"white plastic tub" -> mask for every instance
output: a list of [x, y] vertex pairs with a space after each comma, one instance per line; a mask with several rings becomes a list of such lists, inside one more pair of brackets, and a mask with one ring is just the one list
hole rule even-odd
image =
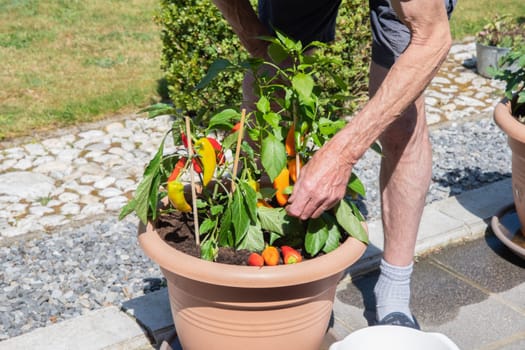
[[342, 340], [331, 345], [330, 350], [374, 350], [378, 349], [393, 350], [460, 350], [454, 342], [444, 335], [439, 333], [428, 333], [405, 327], [385, 325], [386, 326], [374, 326], [360, 329], [347, 336]]

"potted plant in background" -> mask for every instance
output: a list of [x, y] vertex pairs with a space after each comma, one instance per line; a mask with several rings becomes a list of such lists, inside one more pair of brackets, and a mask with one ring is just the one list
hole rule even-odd
[[[134, 196], [121, 212], [121, 218], [133, 212], [140, 218], [139, 241], [146, 254], [159, 264], [168, 284], [172, 313], [180, 342], [184, 348], [264, 349], [271, 348], [318, 349], [327, 329], [337, 285], [345, 270], [361, 256], [366, 248], [367, 236], [363, 218], [352, 198], [365, 195], [363, 185], [354, 173], [348, 184], [348, 196], [319, 218], [302, 221], [287, 215], [283, 207], [303, 164], [307, 163], [313, 153], [346, 124], [341, 116], [349, 99], [348, 86], [333, 73], [332, 65], [343, 63], [323, 55], [324, 44], [315, 42], [305, 47], [277, 32], [277, 38], [269, 38], [268, 60], [251, 59], [237, 64], [224, 60], [216, 61], [198, 86], [204, 86], [221, 72], [250, 70], [255, 74], [256, 109], [247, 115], [234, 109], [225, 109], [209, 117], [191, 120], [172, 107], [160, 104], [147, 109], [152, 116], [170, 113], [177, 116], [146, 169]], [[319, 82], [328, 83], [329, 92], [320, 88]], [[314, 46], [317, 50], [309, 56], [304, 53]], [[172, 138], [175, 146], [166, 146]], [[286, 60], [285, 69], [279, 65]]]
[[499, 60], [515, 46], [524, 41], [525, 31], [525, 26], [520, 19], [517, 19], [509, 15], [498, 15], [491, 19], [476, 36], [476, 65], [478, 73], [483, 76], [488, 78], [492, 78], [490, 67], [497, 68]]
[[512, 185], [515, 208], [522, 227], [525, 226], [525, 115], [525, 44], [511, 51], [503, 57], [500, 63], [504, 67], [493, 71], [496, 79], [506, 82], [505, 93], [505, 98], [496, 105], [494, 113], [494, 118], [497, 125], [507, 134], [508, 142], [512, 152]]

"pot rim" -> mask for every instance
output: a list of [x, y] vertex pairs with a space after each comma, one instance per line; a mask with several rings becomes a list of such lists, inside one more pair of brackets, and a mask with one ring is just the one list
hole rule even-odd
[[367, 245], [351, 236], [335, 250], [325, 255], [296, 264], [258, 267], [233, 265], [208, 261], [185, 254], [168, 245], [158, 234], [153, 224], [149, 221], [147, 225], [140, 223], [138, 230], [138, 238], [140, 246], [148, 256], [162, 268], [184, 277], [218, 285], [247, 288], [267, 288], [289, 286], [312, 282], [330, 277], [343, 271], [358, 260], [365, 252]]
[[511, 113], [510, 102], [506, 97], [497, 104], [494, 110], [494, 119], [496, 124], [511, 138], [523, 143], [525, 143], [525, 125], [517, 120]]

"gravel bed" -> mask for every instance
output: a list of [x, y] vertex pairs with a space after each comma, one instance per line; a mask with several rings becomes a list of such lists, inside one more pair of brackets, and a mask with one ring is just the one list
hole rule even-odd
[[[7, 247], [0, 247], [0, 341], [29, 331], [33, 329], [78, 316], [87, 311], [110, 305], [120, 305], [125, 301], [163, 287], [164, 283], [159, 268], [147, 258], [138, 247], [136, 239], [136, 220], [132, 217], [121, 222], [112, 217], [77, 228], [68, 228], [54, 234], [32, 239], [21, 240]], [[431, 131], [434, 154], [433, 180], [427, 199], [429, 203], [506, 178], [510, 176], [510, 156], [505, 137], [489, 118], [476, 121], [454, 124]], [[379, 218], [379, 205], [377, 183], [379, 156], [369, 151], [356, 166], [356, 171], [367, 188], [367, 199], [360, 204], [369, 220]]]

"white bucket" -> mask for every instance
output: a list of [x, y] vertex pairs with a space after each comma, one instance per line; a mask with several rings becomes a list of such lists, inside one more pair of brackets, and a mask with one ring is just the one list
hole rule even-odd
[[331, 345], [329, 350], [374, 350], [378, 349], [393, 350], [460, 350], [449, 338], [442, 334], [438, 333], [429, 333], [405, 327], [385, 325], [363, 328], [354, 332], [347, 336], [342, 340]]

